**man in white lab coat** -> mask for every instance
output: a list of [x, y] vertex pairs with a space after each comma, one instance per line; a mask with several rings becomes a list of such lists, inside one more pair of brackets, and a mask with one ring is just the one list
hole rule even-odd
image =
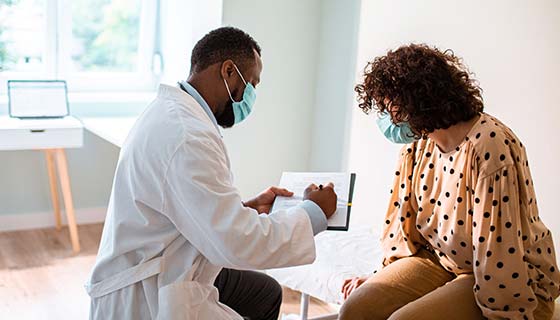
[[212, 31], [200, 40], [193, 49], [190, 77], [176, 86], [161, 85], [157, 97], [137, 121], [121, 149], [97, 260], [86, 288], [91, 298], [90, 319], [239, 319], [277, 319], [281, 300], [281, 290], [276, 282], [264, 274], [247, 270], [292, 266], [310, 263], [315, 259], [314, 235], [326, 229], [327, 219], [336, 209], [336, 197], [331, 184], [325, 187], [312, 185], [306, 190], [303, 203], [293, 209], [269, 213], [272, 203], [277, 195], [292, 195], [289, 191], [272, 187], [253, 199], [243, 202], [233, 183], [229, 160], [219, 127], [230, 127], [246, 118], [251, 111], [262, 68], [259, 46], [251, 37], [239, 29], [227, 27]]

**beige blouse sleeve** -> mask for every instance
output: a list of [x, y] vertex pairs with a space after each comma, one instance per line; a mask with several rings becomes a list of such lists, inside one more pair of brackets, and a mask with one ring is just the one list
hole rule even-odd
[[531, 289], [523, 249], [520, 211], [519, 186], [517, 171], [513, 165], [508, 165], [478, 180], [475, 191], [473, 226], [474, 273], [476, 281], [474, 289], [475, 297], [485, 316], [491, 319], [533, 319], [533, 312], [537, 305], [536, 297]]
[[425, 241], [418, 232], [415, 226], [416, 217], [418, 209], [418, 205], [413, 192], [414, 153], [412, 145], [406, 145], [401, 152], [401, 157], [396, 169], [394, 180], [391, 191], [391, 196], [384, 223], [381, 241], [384, 254], [383, 267], [400, 258], [414, 255], [418, 249]]

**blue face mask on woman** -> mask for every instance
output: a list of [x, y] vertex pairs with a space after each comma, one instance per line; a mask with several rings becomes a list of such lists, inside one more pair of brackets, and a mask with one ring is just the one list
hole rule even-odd
[[234, 64], [235, 69], [244, 83], [245, 87], [242, 100], [238, 102], [235, 101], [232, 96], [228, 85], [226, 80], [223, 79], [227, 90], [231, 100], [234, 114], [234, 124], [238, 124], [247, 118], [251, 112], [256, 99], [256, 94], [254, 86], [250, 83], [247, 83], [240, 72], [236, 65]]
[[393, 123], [390, 114], [386, 113], [382, 113], [376, 121], [379, 128], [386, 138], [390, 141], [397, 144], [407, 144], [413, 142], [417, 140], [410, 127], [407, 122], [403, 122], [396, 124]]

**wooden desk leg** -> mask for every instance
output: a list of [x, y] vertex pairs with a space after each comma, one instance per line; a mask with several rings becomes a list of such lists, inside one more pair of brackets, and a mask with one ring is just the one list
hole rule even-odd
[[74, 252], [77, 253], [80, 251], [79, 237], [77, 227], [74, 210], [70, 185], [70, 181], [67, 169], [67, 162], [65, 153], [64, 149], [56, 149], [55, 152], [57, 165], [65, 207], [70, 234], [71, 241]]
[[57, 183], [56, 178], [56, 170], [54, 162], [54, 151], [50, 149], [45, 150], [45, 154], [47, 165], [51, 196], [52, 204], [53, 206], [56, 225], [56, 229], [59, 230], [61, 229], [61, 218], [59, 198]]

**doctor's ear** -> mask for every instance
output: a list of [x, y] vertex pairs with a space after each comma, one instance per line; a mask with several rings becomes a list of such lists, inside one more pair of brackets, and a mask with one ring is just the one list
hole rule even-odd
[[220, 71], [222, 78], [226, 79], [230, 77], [236, 72], [234, 63], [232, 60], [228, 59], [223, 62]]

